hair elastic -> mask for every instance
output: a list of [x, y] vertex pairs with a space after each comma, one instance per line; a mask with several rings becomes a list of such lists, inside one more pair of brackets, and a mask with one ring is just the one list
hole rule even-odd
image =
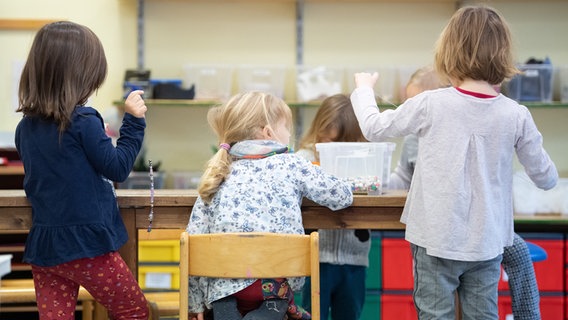
[[222, 149], [225, 149], [228, 153], [229, 151], [231, 148], [232, 147], [228, 144], [226, 143], [222, 143], [218, 146]]

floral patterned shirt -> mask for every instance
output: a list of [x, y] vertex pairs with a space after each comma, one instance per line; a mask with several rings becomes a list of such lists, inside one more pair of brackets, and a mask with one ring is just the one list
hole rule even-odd
[[[353, 199], [350, 184], [326, 173], [306, 160], [293, 154], [281, 153], [258, 159], [240, 159], [233, 161], [230, 173], [208, 205], [198, 198], [193, 208], [187, 228], [189, 234], [235, 232], [265, 232], [303, 234], [304, 230], [302, 221], [301, 204], [304, 197], [333, 210], [338, 210], [350, 206]], [[189, 300], [190, 312], [201, 312], [214, 301], [240, 291], [253, 283], [257, 279], [228, 279], [189, 277], [190, 287]], [[296, 286], [291, 280], [292, 288]]]

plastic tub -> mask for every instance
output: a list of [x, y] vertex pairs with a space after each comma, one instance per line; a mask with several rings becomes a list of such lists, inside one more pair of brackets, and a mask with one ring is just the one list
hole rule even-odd
[[390, 176], [392, 154], [397, 144], [390, 142], [383, 142], [379, 143], [371, 142], [331, 142], [329, 143], [320, 143], [316, 144], [316, 151], [319, 152], [320, 166], [326, 171], [338, 177], [350, 180], [353, 184], [353, 189], [354, 193], [367, 194], [374, 195], [382, 193], [383, 188], [388, 187]]

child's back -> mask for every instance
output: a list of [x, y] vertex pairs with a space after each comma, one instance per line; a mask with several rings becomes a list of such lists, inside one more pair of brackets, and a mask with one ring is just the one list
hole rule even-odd
[[497, 319], [497, 287], [503, 248], [513, 243], [512, 170], [515, 153], [534, 183], [542, 189], [552, 188], [557, 182], [558, 174], [552, 161], [542, 146], [542, 138], [527, 108], [496, 92], [494, 87], [517, 72], [512, 58], [510, 33], [505, 21], [491, 7], [462, 7], [455, 13], [438, 40], [435, 58], [436, 70], [442, 78], [447, 78], [453, 87], [424, 92], [408, 100], [396, 109], [378, 113], [372, 88], [378, 76], [362, 73], [355, 76], [357, 87], [351, 97], [356, 115], [366, 137], [372, 141], [379, 141], [394, 137], [417, 134], [419, 143], [415, 172], [401, 220], [406, 226], [406, 239], [411, 243], [415, 267], [414, 299], [420, 317], [428, 317], [449, 319], [454, 317], [453, 293], [457, 290], [461, 300], [463, 316], [473, 319]]

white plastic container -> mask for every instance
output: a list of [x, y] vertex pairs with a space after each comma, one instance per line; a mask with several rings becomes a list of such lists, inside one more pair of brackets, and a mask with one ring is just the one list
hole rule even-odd
[[2, 254], [4, 255], [0, 255], [0, 278], [7, 274], [9, 274], [11, 271], [11, 260], [13, 256], [10, 254]]
[[344, 69], [339, 67], [317, 66], [318, 67], [297, 66], [296, 71], [296, 80], [297, 98], [299, 102], [322, 100], [332, 95], [341, 93], [343, 92], [344, 76]]
[[560, 178], [554, 188], [546, 191], [538, 188], [530, 179], [524, 171], [519, 171], [514, 174], [513, 179], [513, 201], [515, 214], [520, 215], [555, 214], [568, 215], [568, 178]]
[[353, 189], [354, 193], [374, 195], [381, 194], [384, 188], [387, 188], [390, 178], [392, 154], [397, 144], [390, 142], [383, 142], [379, 143], [369, 142], [331, 142], [329, 143], [320, 143], [316, 144], [316, 150], [319, 154], [320, 164], [323, 170], [338, 177], [350, 180], [353, 184]]

